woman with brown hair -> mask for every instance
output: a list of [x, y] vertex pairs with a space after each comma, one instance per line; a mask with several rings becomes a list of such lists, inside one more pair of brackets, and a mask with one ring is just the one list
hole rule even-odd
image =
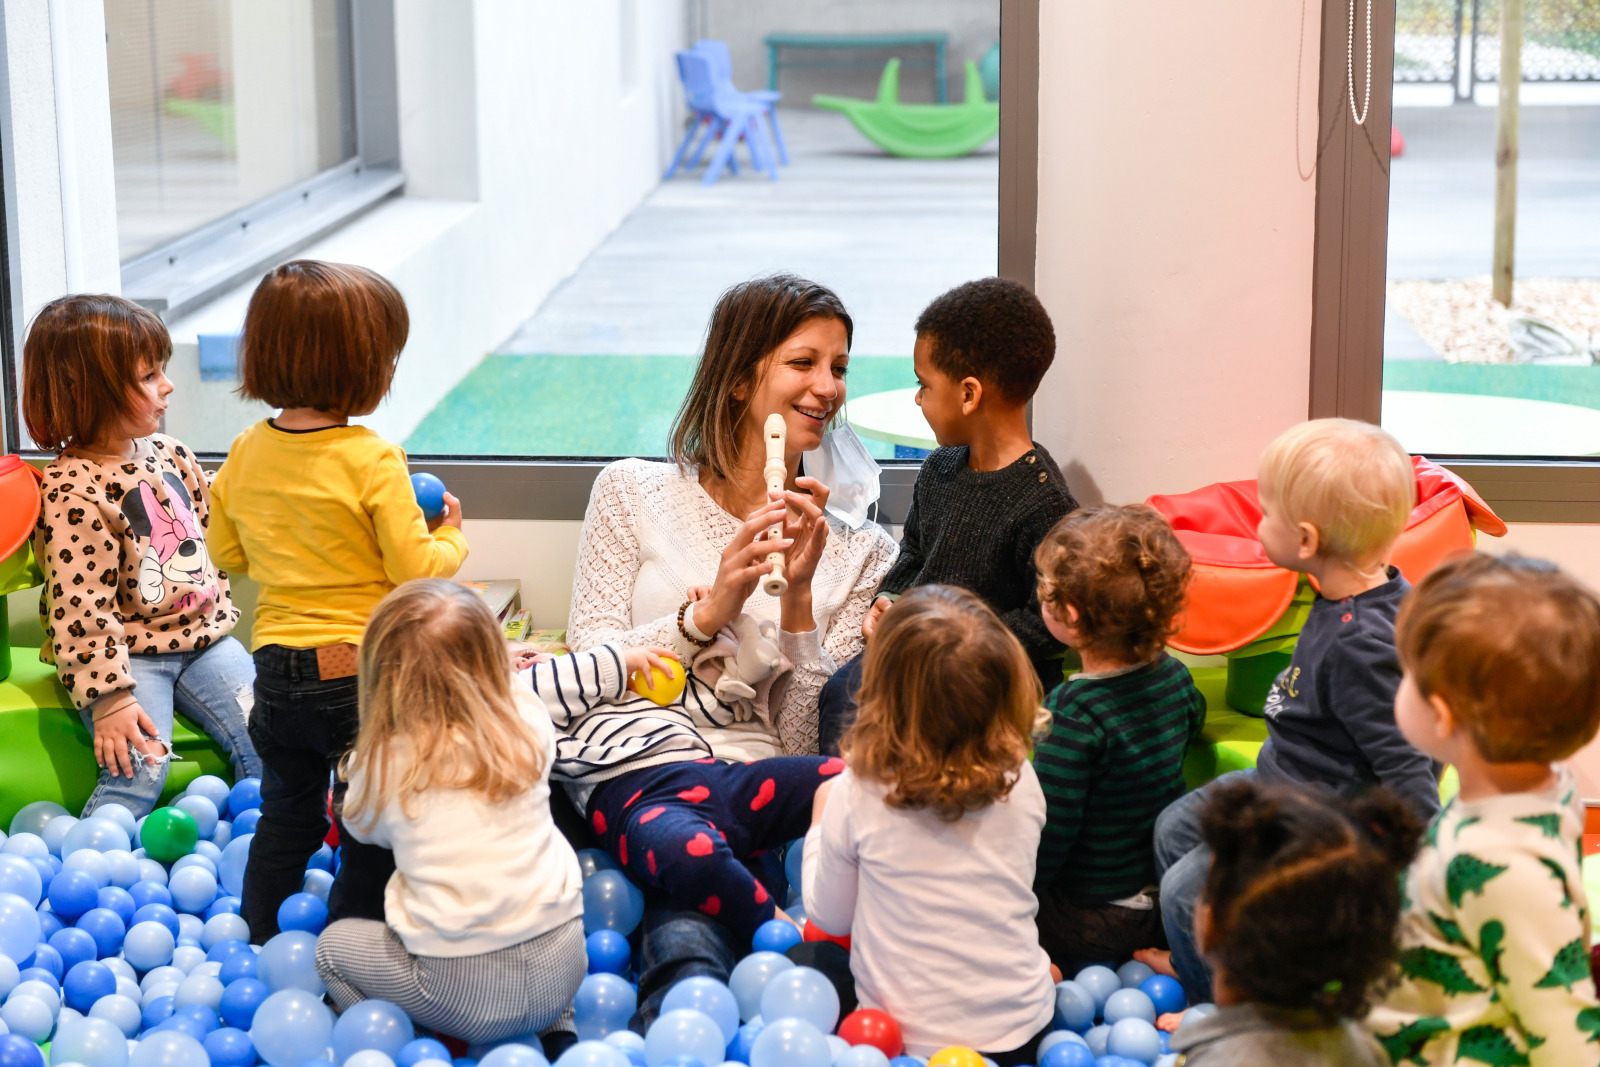
[[[743, 283], [723, 294], [713, 314], [703, 357], [673, 429], [671, 464], [630, 459], [611, 464], [597, 479], [585, 517], [567, 638], [580, 651], [606, 642], [671, 649], [686, 664], [742, 615], [777, 625], [782, 662], [763, 702], [754, 708], [726, 706], [696, 677], [667, 708], [636, 700], [562, 717], [555, 776], [568, 780], [574, 800], [605, 847], [636, 880], [653, 887], [677, 909], [649, 914], [641, 960], [641, 1016], [648, 1023], [671, 984], [688, 973], [728, 973], [754, 930], [777, 913], [776, 903], [742, 861], [806, 832], [814, 788], [843, 765], [817, 757], [817, 693], [832, 671], [862, 650], [861, 622], [897, 549], [886, 531], [869, 521], [856, 530], [824, 514], [830, 488], [801, 473], [801, 455], [821, 446], [824, 432], [843, 407], [852, 322], [837, 296], [820, 285], [782, 274]], [[768, 494], [762, 425], [775, 412], [785, 420], [784, 492]], [[787, 590], [776, 598], [759, 589], [773, 552], [783, 552]], [[784, 527], [778, 540], [760, 539], [776, 523]], [[690, 588], [708, 584], [710, 593], [691, 601]]]

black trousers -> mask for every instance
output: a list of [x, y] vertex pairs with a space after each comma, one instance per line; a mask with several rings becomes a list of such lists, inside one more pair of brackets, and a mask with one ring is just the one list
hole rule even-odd
[[1049, 886], [1038, 888], [1039, 911], [1036, 919], [1042, 945], [1053, 963], [1060, 968], [1064, 977], [1069, 979], [1090, 964], [1112, 964], [1129, 959], [1134, 951], [1146, 948], [1167, 949], [1167, 943], [1157, 892], [1152, 888], [1145, 890], [1158, 902], [1152, 909], [1136, 909], [1110, 903], [1072, 901]]
[[263, 763], [261, 816], [251, 848], [243, 886], [241, 913], [249, 925], [253, 943], [262, 944], [278, 932], [277, 911], [284, 899], [301, 890], [306, 864], [328, 833], [327, 792], [332, 782], [334, 819], [340, 831], [340, 861], [328, 902], [330, 922], [347, 917], [384, 921], [384, 890], [395, 866], [390, 850], [357, 842], [346, 832], [341, 817], [345, 783], [337, 781], [336, 764], [353, 745], [359, 723], [356, 677], [321, 679], [315, 650], [269, 645], [255, 650], [256, 680], [248, 733]]

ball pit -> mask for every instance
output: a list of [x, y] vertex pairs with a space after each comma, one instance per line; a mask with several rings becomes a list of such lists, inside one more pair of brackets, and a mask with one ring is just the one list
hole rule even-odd
[[[338, 1017], [326, 1006], [314, 956], [317, 936], [326, 927], [335, 856], [326, 846], [309, 859], [301, 888], [278, 909], [280, 934], [254, 947], [238, 900], [260, 809], [260, 782], [201, 776], [169, 806], [138, 820], [122, 805], [106, 804], [82, 820], [46, 801], [20, 809], [0, 844], [0, 1047], [0, 1067], [487, 1067], [991, 1067], [978, 1050], [954, 1044], [925, 1059], [907, 1054], [896, 1019], [866, 1007], [841, 1018], [839, 993], [825, 975], [784, 955], [802, 942], [841, 939], [776, 919], [763, 925], [725, 983], [704, 975], [684, 979], [668, 990], [657, 1019], [644, 1036], [627, 1029], [638, 1008], [631, 939], [644, 914], [644, 895], [603, 851], [580, 851], [588, 970], [573, 1003], [577, 1040], [550, 1063], [534, 1034], [472, 1049], [462, 1058], [386, 1000], [364, 1000]], [[1151, 1024], [1160, 1013], [1185, 1009], [1181, 985], [1132, 960], [1115, 967], [1092, 966], [1055, 986], [1055, 1030], [1040, 1042], [1037, 1067], [1166, 1067], [1168, 1038]], [[802, 850], [790, 846], [784, 870], [798, 884]], [[1211, 1005], [1195, 1005], [1184, 1024], [1216, 1011]], [[804, 924], [798, 898], [791, 892], [787, 912]]]

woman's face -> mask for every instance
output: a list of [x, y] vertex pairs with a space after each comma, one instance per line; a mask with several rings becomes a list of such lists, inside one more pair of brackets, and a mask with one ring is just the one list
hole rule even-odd
[[847, 365], [849, 358], [847, 336], [843, 322], [830, 318], [813, 318], [788, 337], [760, 366], [747, 414], [747, 439], [759, 441], [766, 418], [775, 411], [784, 417], [787, 430], [787, 450], [789, 455], [818, 448], [827, 425], [845, 402]]

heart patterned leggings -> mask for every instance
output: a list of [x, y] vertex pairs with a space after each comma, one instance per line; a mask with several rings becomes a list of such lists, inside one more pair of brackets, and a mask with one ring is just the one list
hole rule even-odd
[[710, 915], [747, 943], [761, 923], [774, 918], [775, 901], [744, 863], [753, 856], [805, 835], [810, 825], [813, 796], [818, 786], [845, 768], [842, 759], [815, 757], [778, 757], [742, 764], [710, 759], [669, 764], [628, 772], [597, 786], [588, 802], [586, 816], [606, 851], [617, 860], [635, 882], [659, 890], [675, 905]]

